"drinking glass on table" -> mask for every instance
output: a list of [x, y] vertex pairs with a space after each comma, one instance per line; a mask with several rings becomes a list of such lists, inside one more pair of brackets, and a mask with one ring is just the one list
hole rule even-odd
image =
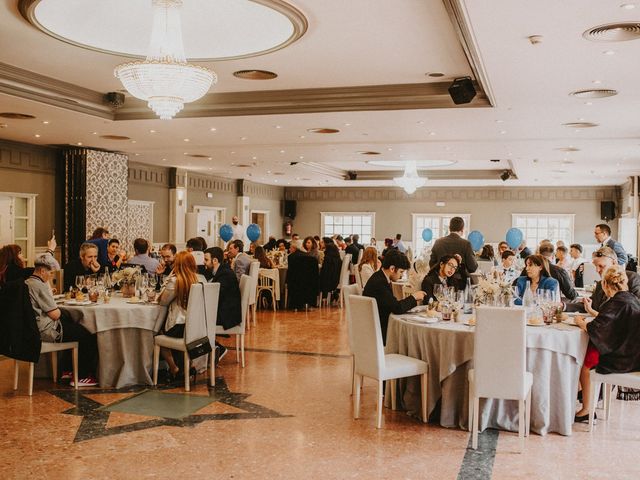
[[433, 289], [433, 293], [436, 298], [440, 304], [445, 298], [445, 293], [444, 289], [445, 287], [441, 284], [435, 284]]
[[155, 289], [155, 288], [157, 284], [157, 275], [155, 274], [149, 274], [148, 277], [148, 284], [151, 288]]
[[81, 291], [83, 289], [85, 282], [85, 277], [82, 275], [77, 275], [75, 279], [75, 284], [78, 290], [79, 291]]

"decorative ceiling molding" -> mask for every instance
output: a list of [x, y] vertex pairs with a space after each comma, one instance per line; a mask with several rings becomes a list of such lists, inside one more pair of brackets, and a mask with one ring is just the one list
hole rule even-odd
[[54, 175], [56, 171], [57, 157], [57, 153], [56, 149], [25, 144], [3, 140], [0, 140], [0, 168], [4, 168], [24, 171], [44, 173]]
[[13, 96], [69, 110], [87, 114], [111, 120], [115, 119], [110, 107], [103, 102], [103, 94], [69, 83], [61, 81], [7, 64], [0, 63], [0, 92]]
[[[187, 105], [175, 118], [264, 115], [329, 112], [430, 109], [438, 108], [474, 108], [491, 106], [480, 85], [474, 82], [477, 94], [471, 103], [455, 106], [448, 92], [451, 82], [434, 82], [430, 83], [378, 85], [326, 88], [214, 93], [209, 94], [199, 101]], [[127, 97], [124, 106], [116, 111], [115, 120], [154, 119], [155, 115], [149, 111], [146, 102]]]

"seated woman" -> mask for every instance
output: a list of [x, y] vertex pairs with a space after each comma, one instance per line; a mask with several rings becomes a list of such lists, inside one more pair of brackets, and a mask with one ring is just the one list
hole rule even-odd
[[514, 303], [517, 305], [522, 305], [522, 301], [526, 288], [527, 281], [529, 281], [531, 292], [535, 295], [538, 290], [544, 290], [557, 291], [559, 287], [558, 281], [550, 276], [547, 260], [539, 254], [527, 256], [525, 263], [526, 276], [520, 276], [515, 281], [515, 285], [519, 294]]
[[[54, 299], [49, 283], [56, 271], [60, 269], [58, 262], [49, 253], [37, 256], [35, 260], [33, 274], [24, 282], [28, 286], [32, 306], [35, 312], [41, 339], [45, 342], [64, 342], [79, 341], [78, 386], [96, 386], [98, 383], [95, 376], [98, 358], [96, 336], [91, 334], [81, 325], [73, 321], [66, 312], [59, 309]], [[71, 379], [71, 361], [69, 357], [65, 357], [62, 362], [62, 374], [61, 379]], [[76, 386], [72, 380], [71, 385]]]
[[481, 252], [479, 256], [479, 260], [486, 261], [490, 261], [495, 266], [499, 265], [498, 264], [497, 260], [496, 260], [494, 251], [493, 246], [489, 244], [485, 244], [482, 248]]
[[[176, 338], [183, 338], [186, 320], [187, 307], [191, 285], [200, 282], [206, 282], [205, 278], [197, 273], [197, 268], [195, 260], [191, 252], [184, 251], [176, 253], [172, 272], [168, 277], [158, 299], [160, 305], [169, 305], [168, 313], [163, 330], [165, 335]], [[180, 369], [174, 360], [171, 349], [161, 348], [161, 354], [168, 365], [170, 375], [174, 378], [180, 377]]]
[[318, 245], [316, 241], [313, 236], [309, 236], [304, 239], [303, 243], [303, 247], [306, 252], [311, 256], [315, 257], [319, 262], [319, 252]]
[[358, 270], [357, 274], [360, 275], [363, 289], [369, 279], [373, 274], [376, 271], [380, 268], [381, 263], [378, 257], [376, 248], [370, 246], [365, 249], [361, 259], [358, 266]]
[[[27, 267], [23, 256], [21, 247], [16, 244], [9, 244], [0, 248], [0, 285], [10, 281], [27, 279], [32, 273], [34, 269]], [[55, 236], [53, 236], [47, 243], [47, 253], [53, 256], [55, 250], [57, 246]]]
[[269, 269], [274, 268], [273, 262], [267, 257], [265, 250], [262, 246], [256, 246], [255, 251], [254, 259], [260, 262], [260, 268], [264, 268]]
[[434, 295], [434, 285], [442, 285], [447, 287], [451, 286], [455, 286], [452, 278], [459, 266], [459, 262], [456, 256], [452, 255], [443, 255], [439, 260], [424, 278], [422, 283], [421, 290], [425, 292], [424, 303], [428, 303], [431, 299], [436, 299]]
[[602, 289], [609, 300], [602, 304], [597, 315], [593, 320], [588, 322], [582, 317], [576, 317], [575, 323], [588, 333], [590, 341], [580, 375], [580, 384], [582, 388], [582, 408], [576, 413], [575, 422], [588, 421], [588, 415], [591, 402], [590, 387], [590, 370], [595, 367], [599, 373], [622, 373], [640, 371], [640, 301], [633, 293], [629, 292], [628, 279], [623, 266], [616, 265], [610, 267], [604, 272], [601, 282]]

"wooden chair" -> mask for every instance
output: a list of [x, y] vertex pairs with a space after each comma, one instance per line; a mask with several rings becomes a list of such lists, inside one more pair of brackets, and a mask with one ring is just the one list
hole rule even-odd
[[271, 292], [273, 310], [276, 311], [277, 297], [276, 291], [279, 286], [279, 271], [277, 268], [269, 269], [260, 268], [259, 271], [258, 284], [256, 288], [256, 296], [258, 300], [262, 291], [267, 291]]
[[[42, 342], [41, 354], [51, 353], [51, 360], [53, 375], [53, 383], [57, 382], [57, 352], [72, 349], [73, 374], [73, 378], [75, 389], [78, 389], [78, 342], [63, 342], [59, 343], [51, 342]], [[32, 396], [33, 390], [34, 362], [29, 362], [29, 377], [28, 390], [29, 396]], [[14, 384], [13, 389], [17, 391], [19, 376], [19, 367], [18, 360], [14, 360]]]

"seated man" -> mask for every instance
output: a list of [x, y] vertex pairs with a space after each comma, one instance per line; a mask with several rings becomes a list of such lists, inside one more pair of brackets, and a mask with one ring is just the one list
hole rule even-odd
[[97, 273], [101, 270], [101, 266], [98, 260], [98, 247], [94, 244], [85, 242], [80, 247], [80, 251], [79, 258], [73, 260], [66, 265], [64, 269], [64, 290], [67, 291], [74, 285], [75, 287], [76, 277], [79, 276], [91, 275]]
[[252, 258], [243, 251], [244, 245], [241, 240], [232, 240], [228, 246], [228, 256], [232, 269], [236, 276], [238, 283], [243, 274], [249, 275], [249, 271]]
[[[205, 267], [208, 273], [209, 282], [215, 282], [220, 283], [220, 289], [217, 313], [217, 324], [222, 326], [226, 330], [239, 325], [242, 321], [241, 296], [239, 287], [239, 283], [234, 273], [224, 261], [224, 251], [219, 247], [210, 247], [204, 253], [204, 257]], [[217, 355], [218, 361], [226, 354], [227, 348], [216, 342]]]
[[[98, 383], [95, 378], [97, 362], [97, 348], [96, 337], [88, 332], [84, 327], [70, 319], [67, 314], [59, 309], [56, 304], [48, 282], [52, 279], [55, 271], [59, 269], [59, 265], [51, 255], [46, 254], [37, 256], [34, 263], [35, 268], [33, 274], [25, 282], [28, 287], [32, 305], [35, 312], [39, 331], [43, 342], [58, 342], [79, 341], [79, 347], [78, 386], [96, 386]], [[69, 359], [65, 359], [62, 368], [63, 374], [61, 379], [71, 379], [70, 364]], [[95, 254], [97, 263], [97, 248]], [[75, 386], [72, 379], [71, 384]]]
[[503, 281], [507, 283], [512, 283], [520, 275], [515, 266], [516, 256], [514, 252], [510, 250], [504, 250], [501, 255], [501, 264], [494, 268], [500, 275]]
[[149, 256], [149, 243], [146, 239], [138, 238], [134, 242], [134, 247], [135, 255], [127, 261], [129, 265], [140, 265], [145, 268], [146, 272], [153, 273], [158, 269], [159, 261]]
[[372, 275], [366, 284], [363, 293], [364, 296], [372, 297], [376, 299], [380, 322], [381, 323], [383, 343], [386, 343], [386, 338], [389, 316], [391, 313], [398, 314], [404, 313], [416, 306], [418, 301], [422, 301], [425, 297], [425, 292], [418, 291], [400, 301], [396, 299], [393, 293], [391, 283], [400, 279], [404, 271], [410, 267], [409, 261], [405, 255], [396, 250], [390, 250], [385, 256], [382, 263], [382, 267]]
[[161, 260], [155, 273], [159, 275], [169, 275], [171, 272], [177, 251], [176, 245], [169, 243], [162, 245], [159, 253], [160, 253]]

